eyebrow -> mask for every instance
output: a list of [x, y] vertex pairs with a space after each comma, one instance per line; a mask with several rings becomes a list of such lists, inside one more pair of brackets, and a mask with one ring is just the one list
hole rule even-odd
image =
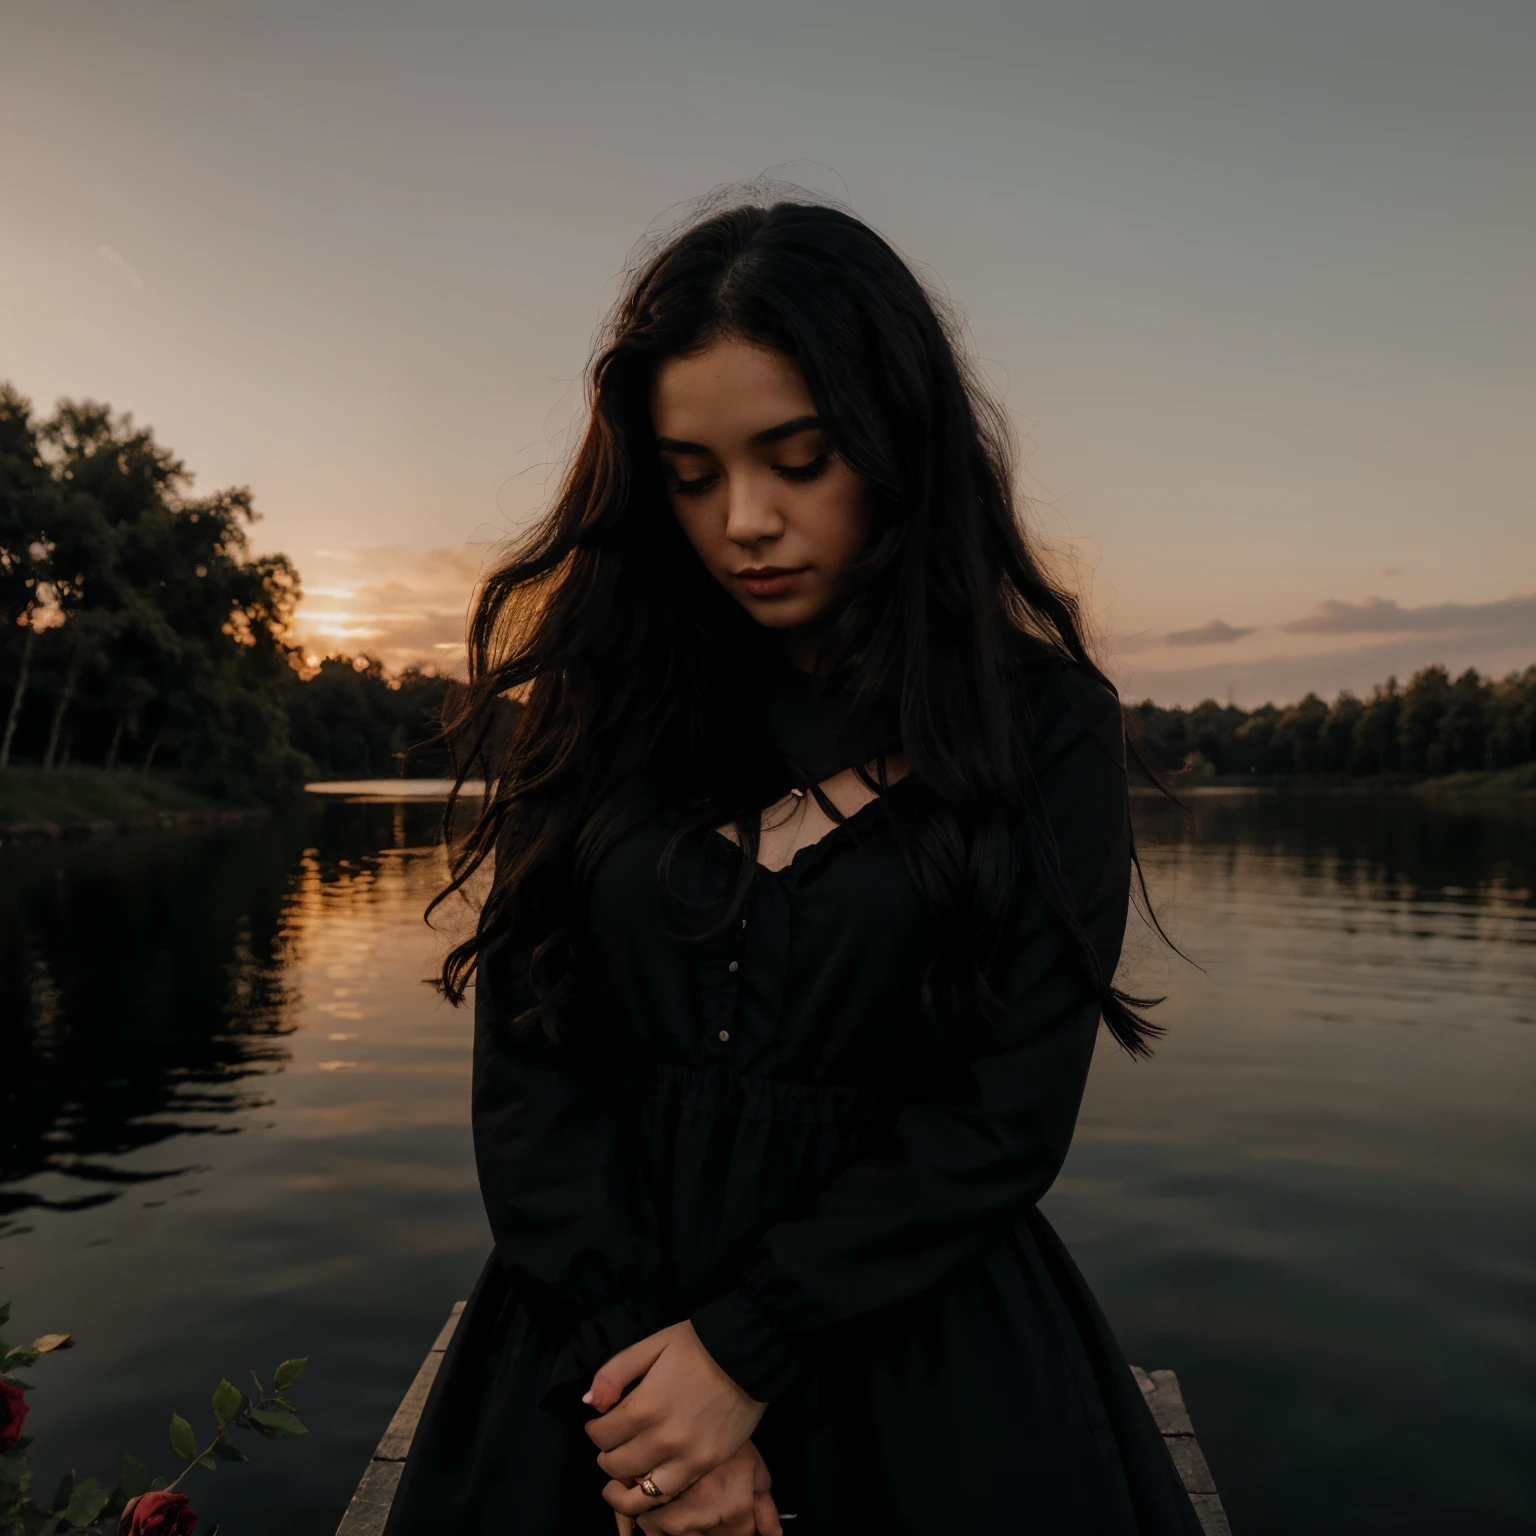
[[[762, 446], [777, 442], [809, 430], [821, 428], [825, 425], [819, 416], [813, 414], [797, 417], [754, 434], [749, 440], [751, 446]], [[668, 437], [656, 437], [655, 444], [657, 450], [663, 452], [705, 455], [713, 452], [704, 445]]]

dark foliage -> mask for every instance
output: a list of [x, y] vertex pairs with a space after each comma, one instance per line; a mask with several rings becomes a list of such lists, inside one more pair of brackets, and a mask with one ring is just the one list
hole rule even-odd
[[1282, 709], [1268, 703], [1250, 711], [1206, 701], [1189, 710], [1142, 702], [1130, 711], [1154, 765], [1161, 771], [1203, 775], [1368, 775], [1386, 773], [1429, 775], [1510, 768], [1536, 760], [1536, 669], [1536, 664], [1496, 682], [1470, 669], [1454, 680], [1443, 666], [1429, 666], [1416, 673], [1403, 689], [1393, 677], [1363, 701], [1345, 690], [1330, 705], [1314, 694]]
[[246, 536], [256, 517], [249, 491], [237, 488], [192, 498], [187, 469], [144, 428], [98, 404], [64, 401], [43, 421], [13, 388], [0, 384], [0, 768], [16, 763], [172, 770], [193, 789], [231, 800], [276, 800], [311, 777], [448, 776], [447, 750], [432, 744], [450, 681], [415, 669], [391, 678], [370, 658], [328, 658], [305, 680], [291, 626], [300, 593], [298, 573], [283, 555], [252, 556]]
[[392, 679], [377, 661], [366, 657], [350, 658], [327, 658], [307, 681], [294, 685], [287, 694], [290, 742], [313, 763], [316, 776], [323, 779], [377, 778], [401, 775], [414, 778], [452, 778], [448, 749], [437, 740], [442, 709], [453, 684], [447, 678], [409, 668]]
[[293, 679], [289, 631], [299, 589], [297, 573], [283, 555], [251, 556], [246, 532], [256, 518], [249, 492], [241, 487], [192, 498], [188, 471], [150, 433], [98, 404], [61, 402], [52, 417], [37, 422], [28, 402], [7, 385], [0, 388], [0, 768], [23, 757], [50, 769], [72, 762], [178, 768], [195, 787], [230, 799], [270, 798], [300, 783], [306, 765], [289, 744], [283, 692]]

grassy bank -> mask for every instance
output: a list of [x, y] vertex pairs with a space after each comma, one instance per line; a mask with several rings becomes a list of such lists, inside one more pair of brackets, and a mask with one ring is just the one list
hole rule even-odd
[[1421, 781], [1415, 788], [1420, 792], [1433, 793], [1497, 794], [1514, 793], [1536, 793], [1536, 761], [1504, 770], [1477, 772], [1464, 772]]
[[20, 765], [0, 771], [0, 836], [42, 836], [221, 819], [252, 814], [227, 807], [209, 798], [185, 789], [169, 775], [84, 767], [50, 771]]

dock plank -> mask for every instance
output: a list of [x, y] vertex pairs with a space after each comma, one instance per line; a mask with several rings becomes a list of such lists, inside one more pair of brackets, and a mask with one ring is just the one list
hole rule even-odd
[[412, 1441], [432, 1385], [465, 1306], [465, 1301], [456, 1302], [380, 1441], [339, 1526], [336, 1536], [382, 1536]]
[[1200, 1519], [1205, 1536], [1231, 1536], [1229, 1524], [1208, 1465], [1199, 1444], [1175, 1373], [1170, 1370], [1145, 1371], [1132, 1366], [1134, 1376], [1140, 1386], [1183, 1484]]

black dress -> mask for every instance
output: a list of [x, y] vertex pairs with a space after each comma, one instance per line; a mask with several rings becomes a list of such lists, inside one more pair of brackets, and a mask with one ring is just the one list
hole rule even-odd
[[[792, 1536], [1015, 1533], [1057, 1536], [1199, 1536], [1200, 1526], [1115, 1340], [1074, 1264], [1037, 1207], [1068, 1153], [1100, 1014], [1063, 926], [1036, 891], [1021, 893], [1016, 937], [993, 983], [1010, 1015], [967, 1048], [936, 1043], [917, 1002], [931, 944], [923, 904], [902, 860], [891, 820], [905, 780], [775, 872], [758, 871], [740, 924], [703, 946], [676, 938], [677, 902], [724, 903], [740, 872], [741, 849], [712, 830], [687, 837], [676, 853], [664, 896], [656, 866], [677, 823], [663, 812], [617, 845], [594, 879], [585, 965], [592, 1014], [582, 1047], [508, 1027], [526, 995], [527, 953], [512, 936], [483, 960], [477, 992], [473, 1116], [480, 1179], [495, 1243], [430, 1396], [395, 1502], [388, 1535], [613, 1536], [579, 1396], [610, 1354], [686, 1316], [718, 1364], [768, 1409], [756, 1435]], [[1118, 702], [1078, 668], [1051, 658], [1035, 665], [1027, 694], [1035, 768], [1081, 917], [1111, 974], [1126, 920], [1129, 884], [1128, 806]], [[773, 715], [775, 740], [818, 780], [835, 769], [814, 683], [779, 681]]]

